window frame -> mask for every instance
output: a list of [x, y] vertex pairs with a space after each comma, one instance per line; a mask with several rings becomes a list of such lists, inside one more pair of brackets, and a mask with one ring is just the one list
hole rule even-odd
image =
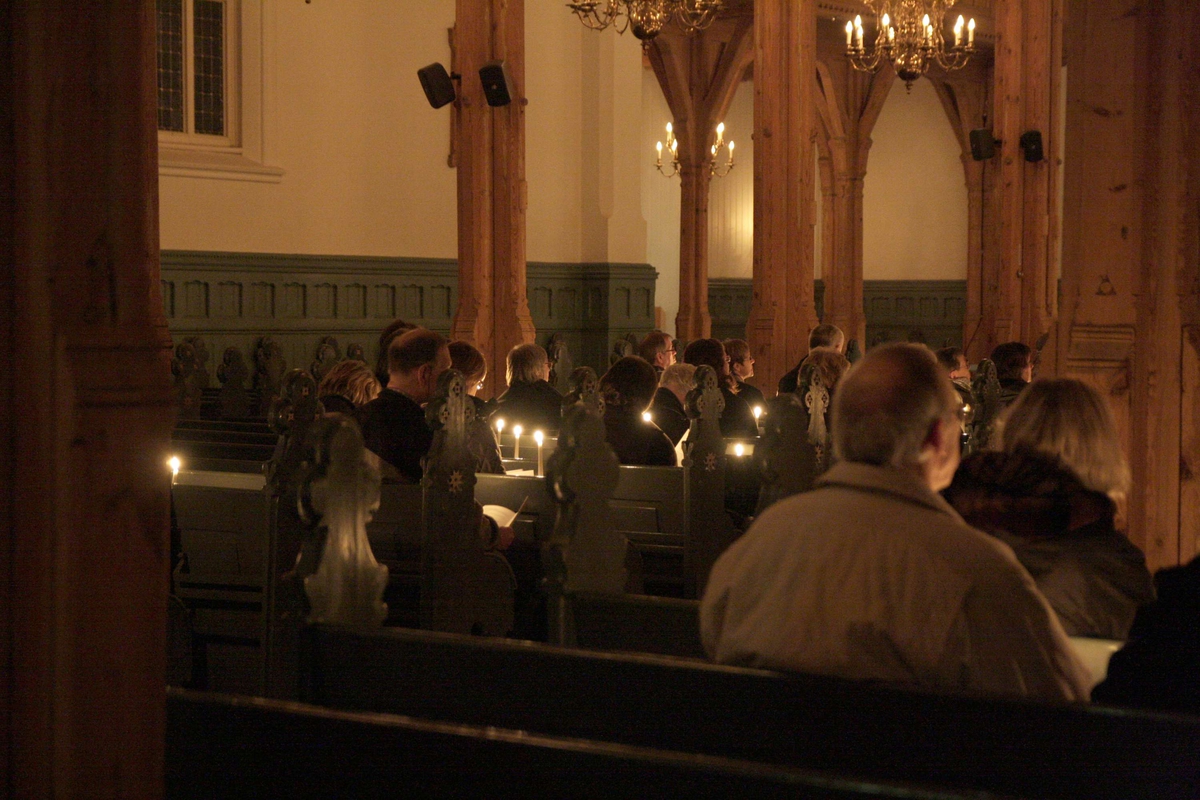
[[273, 54], [274, 28], [273, 0], [223, 0], [225, 134], [219, 135], [194, 133], [194, 0], [184, 0], [184, 132], [158, 130], [159, 176], [193, 177], [262, 182], [281, 182], [283, 169], [267, 164], [269, 90], [268, 70]]

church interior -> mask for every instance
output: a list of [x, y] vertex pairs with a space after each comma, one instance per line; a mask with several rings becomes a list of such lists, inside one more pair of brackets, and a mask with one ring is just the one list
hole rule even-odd
[[[509, 350], [533, 342], [600, 376], [654, 329], [679, 342], [744, 339], [756, 365], [747, 382], [773, 398], [778, 380], [805, 358], [816, 326], [834, 324], [860, 353], [893, 341], [960, 348], [973, 367], [1007, 341], [1029, 345], [1038, 377], [1078, 379], [1105, 399], [1130, 471], [1120, 528], [1153, 572], [1194, 562], [1200, 544], [1200, 4], [1177, 0], [438, 0], [381, 3], [352, 0], [0, 0], [1, 254], [0, 533], [0, 784], [8, 797], [199, 797], [229, 793], [229, 779], [264, 792], [465, 795], [522, 790], [538, 794], [854, 797], [903, 796], [1192, 797], [1200, 795], [1200, 717], [1023, 701], [916, 695], [682, 661], [652, 645], [636, 657], [511, 644], [512, 610], [490, 638], [402, 632], [404, 626], [437, 630], [418, 541], [410, 589], [423, 592], [420, 618], [359, 634], [344, 626], [306, 627], [303, 571], [311, 530], [288, 479], [302, 470], [285, 451], [303, 401], [256, 393], [265, 352], [280, 375], [355, 353], [374, 366], [383, 329], [397, 319], [476, 346], [488, 365], [479, 398], [502, 395]], [[204, 670], [251, 668], [254, 677], [163, 691], [175, 640], [169, 609], [184, 516], [244, 512], [202, 488], [184, 503], [168, 465], [187, 440], [203, 460], [270, 462], [266, 477], [241, 475], [239, 501], [264, 520], [263, 553], [229, 557], [262, 572], [251, 631], [211, 635]], [[563, 593], [633, 566], [584, 567], [557, 550], [556, 506], [578, 508], [579, 531], [602, 527], [585, 501], [603, 485], [633, 524], [628, 482], [578, 445], [579, 474], [529, 433], [520, 484], [481, 474], [472, 490], [525, 514], [541, 582], [540, 641], [574, 643], [586, 625]], [[661, 566], [672, 496], [686, 498], [681, 525], [724, 515], [729, 486], [684, 465], [640, 493], [660, 492], [659, 523], [638, 556], [646, 595]], [[644, 605], [593, 605], [651, 632], [694, 611], [705, 581], [686, 571], [728, 546], [724, 529], [682, 557], [683, 589]], [[177, 423], [211, 414], [234, 349], [260, 420], [226, 438], [181, 437]], [[917, 72], [879, 51], [889, 39], [878, 11], [911, 6], [937, 10]], [[247, 588], [222, 584], [186, 607], [189, 624], [238, 625], [228, 597]], [[598, 8], [680, 5], [660, 31], [600, 14]], [[1049, 748], [1043, 759], [1002, 765], [987, 730]], [[452, 99], [436, 108], [417, 71], [443, 64]], [[206, 373], [204, 394], [179, 380], [182, 345]], [[462, 434], [464, 409], [442, 390], [447, 442]], [[392, 487], [429, 528], [442, 506]], [[565, 685], [564, 674], [607, 685], [594, 696]], [[388, 685], [407, 663], [433, 677]], [[588, 436], [564, 423], [560, 451]], [[428, 763], [474, 764], [452, 779]], [[466, 519], [457, 495], [446, 500], [445, 519]], [[1180, 694], [1200, 692], [1200, 661]], [[808, 746], [772, 743], [795, 729]], [[441, 670], [461, 680], [442, 699]], [[946, 40], [942, 64], [931, 57], [935, 35]]]

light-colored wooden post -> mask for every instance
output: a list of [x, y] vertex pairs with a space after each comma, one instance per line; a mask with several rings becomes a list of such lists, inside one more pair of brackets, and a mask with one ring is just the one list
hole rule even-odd
[[817, 323], [813, 300], [814, 148], [814, 79], [816, 68], [816, 10], [814, 0], [759, 0], [754, 7], [755, 58], [754, 159], [754, 253], [752, 306], [747, 331], [761, 385], [772, 386], [806, 351], [808, 333]]
[[[452, 337], [471, 341], [483, 352], [490, 366], [485, 391], [496, 392], [507, 352], [516, 344], [533, 341], [535, 333], [526, 298], [525, 214], [527, 195], [524, 164], [524, 0], [457, 0], [456, 57], [463, 76], [458, 85], [458, 177], [459, 301], [452, 327]], [[512, 84], [512, 103], [496, 109], [487, 105], [478, 74], [479, 68], [493, 59], [505, 61]]]

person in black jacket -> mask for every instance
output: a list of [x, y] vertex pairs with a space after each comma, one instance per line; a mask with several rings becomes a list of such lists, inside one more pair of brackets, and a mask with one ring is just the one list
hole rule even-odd
[[527, 434], [539, 429], [549, 433], [558, 431], [561, 423], [562, 395], [548, 383], [549, 361], [546, 351], [538, 345], [530, 343], [515, 346], [508, 354], [506, 374], [508, 389], [496, 399], [491, 415], [491, 423], [494, 427], [496, 418], [503, 418], [509, 431], [516, 424], [521, 424]]
[[1154, 598], [1153, 584], [1141, 551], [1116, 529], [1117, 502], [1129, 486], [1129, 473], [1107, 404], [1095, 389], [1077, 380], [1059, 379], [1034, 382], [1012, 405], [998, 428], [1000, 452], [977, 453], [964, 460], [945, 496], [970, 524], [1005, 541], [1028, 570], [1069, 635], [1125, 639], [1138, 608]]
[[[810, 352], [818, 348], [832, 348], [841, 354], [845, 354], [846, 342], [844, 333], [836, 326], [832, 324], [820, 324], [809, 333], [808, 347]], [[781, 395], [795, 392], [798, 384], [798, 377], [807, 355], [797, 366], [782, 376], [779, 380], [777, 386], [777, 393]]]
[[668, 437], [673, 445], [677, 445], [691, 425], [683, 404], [687, 394], [695, 386], [694, 375], [696, 369], [694, 365], [680, 363], [671, 365], [664, 370], [650, 408], [652, 419]]
[[752, 410], [757, 407], [765, 411], [765, 398], [762, 392], [755, 386], [747, 382], [754, 374], [755, 359], [747, 342], [740, 339], [727, 339], [723, 343], [729, 358], [731, 376], [735, 379], [733, 389], [735, 393], [749, 404]]
[[696, 366], [707, 365], [716, 370], [726, 407], [719, 418], [722, 437], [757, 437], [758, 427], [749, 404], [730, 389], [732, 378], [729, 369], [729, 360], [721, 341], [714, 339], [700, 339], [690, 343], [685, 350], [684, 362]]
[[675, 448], [665, 433], [653, 422], [643, 417], [654, 395], [657, 381], [654, 368], [641, 357], [627, 356], [618, 360], [600, 379], [599, 391], [604, 400], [604, 419], [607, 441], [616, 454], [621, 464], [651, 466], [676, 466]]

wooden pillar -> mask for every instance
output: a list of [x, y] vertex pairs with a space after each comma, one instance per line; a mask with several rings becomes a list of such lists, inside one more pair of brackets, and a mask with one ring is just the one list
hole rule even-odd
[[[459, 147], [458, 180], [459, 298], [451, 335], [472, 342], [482, 351], [490, 364], [485, 392], [494, 392], [501, 386], [505, 356], [515, 344], [534, 341], [535, 332], [526, 297], [526, 261], [525, 218], [527, 202], [524, 151], [524, 0], [457, 0], [456, 57], [462, 74], [456, 103]], [[505, 61], [512, 84], [512, 103], [496, 108], [487, 105], [478, 76], [479, 67], [495, 59]]]
[[833, 240], [824, 242], [822, 263], [825, 288], [823, 321], [837, 325], [848, 339], [856, 339], [865, 349], [866, 325], [863, 303], [863, 190], [873, 129], [895, 79], [894, 70], [887, 64], [875, 73], [864, 73], [853, 69], [842, 52], [824, 53], [825, 59], [817, 64], [815, 94], [823, 143], [830, 155], [831, 167], [828, 175], [822, 174], [827, 194], [825, 235]]
[[0, 285], [3, 435], [0, 440], [0, 675], [0, 714], [5, 724], [0, 767], [10, 797], [157, 797], [163, 792], [163, 772], [170, 473], [165, 466], [172, 419], [167, 335], [159, 292], [158, 253], [155, 4], [123, 0], [18, 2], [0, 1], [0, 106], [11, 111], [0, 124]]
[[814, 76], [816, 68], [816, 10], [814, 0], [758, 0], [754, 7], [755, 59], [754, 252], [752, 309], [746, 331], [762, 386], [772, 386], [806, 351], [808, 333], [817, 323], [813, 300], [814, 155]]
[[1133, 477], [1127, 513], [1129, 538], [1144, 550], [1151, 570], [1195, 558], [1200, 537], [1200, 493], [1196, 476], [1200, 473], [1200, 402], [1200, 224], [1194, 207], [1200, 180], [1200, 149], [1192, 132], [1199, 123], [1200, 47], [1200, 6], [1180, 0], [1136, 8], [1125, 0], [1071, 1], [1066, 36], [1069, 66], [1063, 228], [1063, 299], [1057, 339], [1058, 372], [1089, 381], [1107, 395], [1126, 443]]
[[[963, 346], [970, 361], [974, 362], [989, 355], [996, 342], [991, 328], [985, 325], [985, 316], [991, 309], [991, 298], [996, 297], [995, 270], [985, 267], [985, 255], [989, 253], [989, 232], [999, 229], [998, 221], [988, 217], [987, 204], [993, 194], [989, 189], [995, 182], [985, 183], [986, 175], [995, 173], [996, 160], [976, 161], [972, 155], [969, 136], [971, 130], [984, 127], [992, 70], [980, 59], [952, 76], [932, 75], [930, 79], [958, 141], [968, 197], [967, 293], [963, 327]], [[992, 284], [984, 284], [987, 277], [993, 278]], [[998, 264], [997, 258], [989, 263]]]
[[[994, 315], [989, 321], [994, 342], [1021, 340], [1031, 344], [1049, 329], [1056, 312], [1056, 277], [1051, 268], [1052, 255], [1056, 248], [1050, 233], [1057, 235], [1057, 223], [1052, 223], [1057, 164], [1056, 105], [1060, 58], [1061, 0], [997, 0], [995, 7], [996, 36], [994, 114], [996, 136], [1001, 142], [998, 207], [1000, 227], [998, 276]], [[1027, 162], [1019, 141], [1024, 132], [1039, 131], [1045, 158], [1038, 162]]]
[[711, 336], [711, 318], [708, 307], [708, 209], [711, 155], [709, 150], [715, 137], [715, 127], [724, 117], [746, 69], [753, 57], [753, 19], [745, 8], [725, 13], [706, 30], [688, 35], [670, 26], [647, 45], [646, 51], [673, 116], [673, 125], [679, 144], [681, 193], [680, 248], [680, 299], [676, 322], [676, 335], [687, 341]]

